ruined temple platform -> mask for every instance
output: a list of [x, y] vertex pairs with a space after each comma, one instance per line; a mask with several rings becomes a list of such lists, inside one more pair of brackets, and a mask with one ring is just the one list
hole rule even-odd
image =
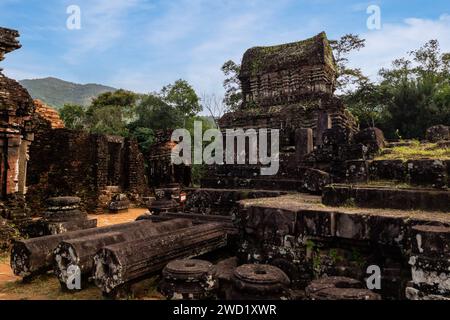
[[263, 235], [263, 239], [257, 241], [265, 241], [264, 237], [276, 239], [275, 243], [284, 243], [287, 235], [295, 238], [344, 239], [348, 241], [362, 241], [370, 243], [376, 246], [385, 245], [393, 247], [402, 251], [408, 250], [413, 240], [411, 236], [413, 227], [421, 225], [434, 225], [450, 227], [450, 215], [439, 211], [363, 208], [352, 206], [333, 207], [322, 204], [319, 196], [300, 194], [290, 194], [274, 198], [247, 199], [239, 202], [238, 219], [241, 229], [250, 234]]
[[[291, 279], [293, 286], [304, 288], [311, 280], [325, 275], [349, 277], [363, 281], [367, 275], [367, 268], [374, 265], [380, 267], [383, 275], [380, 293], [384, 299], [405, 299], [406, 287], [410, 291], [418, 290], [422, 296], [415, 296], [411, 299], [421, 299], [431, 292], [436, 295], [435, 290], [427, 291], [421, 287], [437, 285], [442, 282], [439, 278], [433, 278], [433, 274], [441, 274], [445, 278], [448, 272], [448, 259], [446, 254], [448, 246], [447, 234], [450, 234], [450, 214], [440, 211], [363, 208], [352, 206], [331, 207], [321, 203], [321, 197], [298, 193], [272, 198], [249, 199], [240, 201], [240, 205], [236, 220], [244, 241], [239, 245], [238, 256], [251, 263], [267, 263], [280, 267]], [[414, 264], [422, 249], [430, 253], [425, 260], [430, 262], [426, 267]], [[436, 299], [448, 299], [448, 288], [442, 288]], [[419, 254], [413, 252], [419, 245]], [[442, 271], [437, 266], [446, 266]], [[421, 277], [424, 273], [428, 278]]]
[[364, 208], [353, 206], [343, 206], [339, 207], [329, 206], [322, 204], [321, 197], [313, 195], [298, 193], [294, 193], [271, 198], [246, 199], [239, 202], [242, 209], [247, 209], [253, 207], [280, 210], [287, 212], [315, 211], [323, 213], [334, 213], [338, 214], [364, 216], [397, 218], [402, 219], [411, 219], [424, 221], [441, 223], [450, 225], [450, 215], [440, 211], [420, 210], [406, 210], [382, 208]]

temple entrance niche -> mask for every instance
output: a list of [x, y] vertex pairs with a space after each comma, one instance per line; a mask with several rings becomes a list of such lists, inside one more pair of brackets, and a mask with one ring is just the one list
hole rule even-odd
[[332, 121], [330, 115], [325, 111], [322, 110], [318, 112], [318, 117], [316, 130], [315, 135], [315, 146], [319, 146], [323, 144], [323, 136], [324, 132], [332, 127]]
[[107, 159], [108, 163], [107, 178], [107, 184], [110, 186], [120, 186], [122, 181], [121, 180], [122, 173], [123, 169], [122, 167], [123, 161], [122, 162], [123, 154], [123, 141], [111, 141], [111, 139], [108, 143], [108, 155]]

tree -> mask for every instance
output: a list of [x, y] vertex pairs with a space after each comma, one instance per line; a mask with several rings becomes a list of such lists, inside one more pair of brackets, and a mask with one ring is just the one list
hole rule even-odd
[[439, 41], [435, 40], [430, 40], [420, 48], [409, 53], [417, 64], [415, 71], [418, 74], [423, 77], [439, 75], [442, 69], [444, 63], [443, 56], [440, 51]]
[[229, 60], [223, 64], [221, 69], [224, 74], [226, 78], [223, 83], [223, 86], [225, 90], [225, 95], [223, 101], [228, 110], [232, 111], [236, 111], [240, 107], [242, 103], [242, 94], [240, 81], [238, 77], [239, 75], [241, 66], [233, 61]]
[[[214, 125], [207, 117], [199, 116], [194, 116], [186, 119], [186, 123], [185, 127], [190, 133], [191, 137], [191, 141], [194, 141], [194, 124], [197, 120], [202, 122], [202, 137], [208, 129], [214, 129]], [[191, 180], [194, 185], [199, 185], [202, 178], [206, 170], [207, 165], [203, 164], [198, 164], [192, 163], [191, 168]], [[204, 149], [210, 142], [203, 141], [202, 144]], [[192, 160], [194, 156], [193, 153], [195, 151], [193, 147], [191, 151], [192, 153]]]
[[[352, 90], [348, 90], [344, 96], [347, 105], [351, 112], [358, 117], [362, 126], [375, 125], [382, 129], [387, 137], [394, 138], [399, 136], [407, 138], [423, 138], [427, 128], [437, 124], [450, 125], [450, 53], [441, 53], [438, 40], [430, 40], [419, 48], [408, 53], [408, 56], [393, 60], [391, 68], [382, 68], [379, 72], [381, 80], [378, 84], [363, 80], [358, 80], [357, 85]], [[347, 52], [350, 45], [344, 45], [342, 51]]]
[[202, 99], [202, 104], [207, 111], [214, 122], [216, 127], [219, 127], [218, 120], [223, 116], [227, 109], [223, 98], [221, 98], [214, 94], [209, 95], [207, 94], [203, 94]]
[[134, 137], [138, 142], [139, 146], [141, 150], [144, 154], [147, 154], [150, 149], [150, 148], [154, 142], [154, 132], [152, 129], [144, 127], [136, 127], [131, 132], [132, 137]]
[[163, 100], [178, 111], [185, 116], [193, 116], [198, 113], [202, 111], [202, 107], [200, 103], [200, 100], [195, 91], [189, 83], [185, 80], [179, 79], [173, 84], [168, 85], [162, 88], [161, 93]]
[[135, 105], [139, 98], [139, 95], [133, 92], [121, 89], [112, 92], [108, 92], [101, 94], [93, 100], [91, 104], [91, 108], [97, 108], [105, 106], [115, 106], [125, 108], [129, 108]]
[[125, 136], [129, 135], [127, 124], [133, 121], [136, 104], [141, 98], [141, 96], [135, 93], [123, 89], [112, 92], [103, 93], [93, 100], [86, 113], [86, 117], [89, 131], [94, 133], [120, 135]]
[[363, 128], [364, 127], [375, 127], [380, 125], [387, 116], [386, 109], [386, 94], [380, 86], [368, 81], [362, 81], [357, 89], [353, 92], [345, 97], [345, 101], [351, 113], [356, 116]]
[[140, 127], [152, 129], [154, 131], [165, 129], [175, 129], [181, 127], [183, 124], [183, 120], [184, 116], [180, 110], [170, 105], [157, 94], [149, 94], [144, 96], [135, 109], [136, 120], [130, 123], [129, 127], [134, 129]]
[[123, 136], [128, 136], [127, 123], [123, 119], [123, 111], [115, 106], [103, 106], [92, 110], [89, 116], [90, 128], [90, 132], [100, 134], [118, 135]]
[[347, 65], [349, 61], [348, 57], [351, 52], [361, 50], [365, 45], [365, 39], [361, 39], [358, 35], [350, 34], [346, 34], [338, 40], [331, 40], [330, 45], [333, 50], [333, 54], [335, 59], [337, 70], [337, 75], [338, 75], [336, 87], [338, 90], [344, 93], [349, 93], [358, 84], [368, 80], [368, 79], [359, 68], [351, 68]]
[[79, 130], [84, 129], [86, 125], [85, 120], [86, 122], [86, 114], [85, 109], [83, 106], [72, 104], [65, 104], [59, 111], [60, 116], [64, 123], [66, 128], [75, 130]]
[[431, 40], [418, 49], [408, 53], [410, 58], [403, 58], [394, 60], [391, 69], [380, 69], [380, 75], [382, 80], [380, 85], [385, 89], [390, 98], [387, 107], [390, 117], [386, 124], [391, 131], [398, 130], [403, 137], [410, 138], [422, 138], [427, 128], [433, 125], [440, 124], [450, 125], [450, 119], [449, 72], [448, 54], [441, 52], [438, 40]]
[[403, 58], [395, 59], [392, 63], [392, 69], [383, 68], [379, 70], [379, 75], [381, 76], [383, 85], [399, 86], [403, 83], [412, 80], [413, 72], [410, 60]]

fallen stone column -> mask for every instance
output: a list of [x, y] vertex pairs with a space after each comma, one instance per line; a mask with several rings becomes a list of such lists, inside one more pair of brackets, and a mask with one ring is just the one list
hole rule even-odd
[[177, 259], [195, 257], [212, 251], [225, 246], [227, 243], [227, 233], [222, 224], [218, 223], [208, 223], [180, 230], [174, 233], [157, 236], [135, 241], [121, 243], [105, 247], [98, 252], [94, 257], [95, 269], [94, 279], [97, 286], [105, 293], [111, 293], [125, 284], [137, 280], [162, 269], [171, 261]]
[[28, 278], [34, 275], [46, 272], [52, 268], [53, 258], [53, 251], [61, 241], [78, 238], [86, 236], [117, 231], [130, 232], [143, 226], [152, 225], [156, 225], [151, 221], [135, 221], [137, 222], [132, 222], [103, 227], [97, 228], [93, 228], [82, 230], [47, 236], [20, 241], [16, 241], [13, 245], [11, 252], [11, 267], [15, 275], [20, 276], [24, 278]]
[[120, 231], [88, 235], [83, 237], [61, 241], [54, 251], [54, 272], [60, 281], [62, 285], [66, 285], [68, 278], [68, 266], [76, 266], [80, 270], [83, 282], [92, 274], [93, 266], [93, 257], [100, 249], [106, 246], [123, 242], [136, 240], [145, 238], [192, 226], [192, 222], [187, 219], [175, 219], [158, 223], [143, 224], [139, 227], [132, 230], [127, 229], [122, 232]]

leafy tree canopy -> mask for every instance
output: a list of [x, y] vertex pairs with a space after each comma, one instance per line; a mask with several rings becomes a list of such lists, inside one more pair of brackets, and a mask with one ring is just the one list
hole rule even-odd
[[76, 130], [80, 130], [85, 128], [85, 118], [86, 116], [84, 107], [79, 105], [71, 104], [65, 104], [59, 111], [60, 116], [64, 123], [66, 128]]
[[187, 81], [180, 79], [173, 84], [168, 85], [162, 88], [161, 95], [164, 101], [185, 116], [193, 116], [198, 113], [202, 111], [202, 107], [200, 103], [200, 100], [194, 89], [192, 87]]
[[221, 69], [225, 76], [226, 77], [223, 83], [223, 86], [225, 90], [225, 93], [223, 101], [228, 110], [232, 111], [236, 111], [240, 106], [242, 102], [242, 93], [240, 84], [239, 75], [241, 66], [233, 61], [229, 60], [223, 64]]
[[357, 88], [344, 95], [349, 108], [359, 119], [362, 126], [377, 126], [384, 130], [386, 137], [423, 138], [427, 127], [438, 124], [450, 125], [450, 54], [442, 53], [437, 40], [430, 40], [421, 47], [408, 53], [408, 56], [393, 60], [391, 68], [383, 68], [379, 71], [380, 83], [372, 83], [365, 80], [357, 82]]

